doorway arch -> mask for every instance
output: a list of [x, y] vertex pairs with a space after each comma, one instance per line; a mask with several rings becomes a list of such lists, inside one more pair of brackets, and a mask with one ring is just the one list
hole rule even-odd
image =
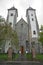
[[20, 47], [21, 53], [22, 54], [24, 54], [24, 46], [22, 46]]

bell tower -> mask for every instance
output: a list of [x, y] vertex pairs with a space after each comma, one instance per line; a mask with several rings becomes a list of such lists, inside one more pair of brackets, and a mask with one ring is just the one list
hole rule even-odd
[[18, 13], [17, 9], [13, 6], [13, 8], [12, 6], [9, 10], [8, 8], [8, 15], [7, 20], [11, 25], [11, 26], [15, 31], [15, 26], [17, 21]]
[[[37, 45], [38, 41], [38, 35], [39, 29], [37, 20], [36, 15], [36, 10], [31, 7], [30, 7], [26, 10], [26, 14], [28, 25], [28, 33], [29, 39], [30, 47], [33, 46], [37, 46], [38, 48], [38, 43]], [[30, 49], [30, 51], [31, 51], [31, 50]]]

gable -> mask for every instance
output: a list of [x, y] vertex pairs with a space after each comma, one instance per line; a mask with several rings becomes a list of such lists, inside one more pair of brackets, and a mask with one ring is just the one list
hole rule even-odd
[[22, 17], [16, 24], [16, 25], [19, 24], [28, 24]]

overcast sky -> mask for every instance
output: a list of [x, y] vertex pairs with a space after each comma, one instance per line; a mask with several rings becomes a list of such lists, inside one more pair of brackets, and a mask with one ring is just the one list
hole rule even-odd
[[6, 19], [8, 11], [6, 10], [13, 6], [15, 6], [18, 10], [18, 17], [19, 15], [18, 20], [22, 17], [25, 19], [27, 18], [25, 18], [26, 16], [26, 9], [29, 8], [30, 5], [31, 7], [36, 9], [36, 13], [39, 25], [43, 24], [43, 0], [0, 0], [0, 15], [1, 15]]

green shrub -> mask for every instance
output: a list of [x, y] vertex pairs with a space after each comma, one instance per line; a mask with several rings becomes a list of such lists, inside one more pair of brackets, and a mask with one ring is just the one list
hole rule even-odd
[[[43, 60], [43, 54], [36, 54], [36, 58], [34, 59], [39, 60]], [[30, 53], [26, 54], [25, 55], [28, 60], [32, 60], [32, 54]]]
[[13, 60], [16, 60], [19, 56], [19, 54], [13, 53]]
[[32, 54], [31, 53], [27, 53], [26, 55], [25, 53], [25, 57], [29, 60], [32, 60]]
[[7, 60], [8, 59], [8, 55], [5, 53], [0, 53], [0, 60]]
[[36, 54], [36, 59], [41, 60], [43, 60], [43, 54]]

